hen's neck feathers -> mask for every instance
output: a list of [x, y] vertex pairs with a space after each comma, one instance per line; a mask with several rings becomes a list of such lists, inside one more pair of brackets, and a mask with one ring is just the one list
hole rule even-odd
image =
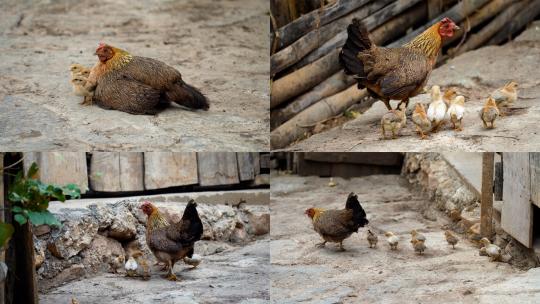
[[116, 48], [113, 47], [114, 52], [114, 56], [104, 64], [109, 68], [107, 69], [114, 70], [123, 67], [133, 59], [133, 57], [131, 54], [124, 50]]
[[162, 228], [168, 226], [169, 226], [169, 222], [165, 219], [157, 209], [155, 209], [150, 215], [148, 218], [147, 225], [147, 229], [155, 229]]
[[312, 220], [313, 222], [317, 222], [319, 218], [325, 210], [321, 208], [313, 208], [314, 210], [314, 214]]
[[405, 47], [419, 50], [428, 57], [433, 64], [434, 64], [442, 46], [442, 38], [439, 33], [440, 22], [433, 25], [404, 46]]

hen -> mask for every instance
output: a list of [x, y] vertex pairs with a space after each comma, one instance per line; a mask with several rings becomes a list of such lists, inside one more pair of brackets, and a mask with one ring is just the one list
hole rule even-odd
[[189, 108], [206, 110], [210, 107], [207, 99], [199, 90], [185, 83], [182, 79], [180, 72], [160, 61], [144, 57], [134, 56], [124, 50], [105, 44], [101, 43], [95, 52], [99, 60], [92, 69], [87, 84], [91, 92], [95, 86], [94, 100], [98, 105], [104, 108], [119, 110], [133, 114], [155, 114], [173, 102]]
[[367, 28], [360, 20], [354, 19], [348, 27], [348, 38], [339, 56], [341, 65], [347, 75], [352, 75], [357, 79], [359, 89], [366, 88], [370, 95], [383, 101], [388, 109], [391, 110], [390, 100], [399, 100], [407, 105], [410, 98], [415, 96], [422, 92], [441, 48], [443, 39], [450, 38], [459, 27], [449, 18], [445, 18], [433, 25], [414, 39], [402, 47], [394, 48], [387, 48], [374, 45], [370, 39]]
[[312, 220], [314, 230], [320, 234], [324, 241], [317, 246], [324, 247], [327, 242], [334, 242], [340, 244], [340, 250], [345, 251], [342, 242], [353, 233], [358, 231], [359, 227], [363, 227], [370, 222], [366, 218], [366, 214], [359, 202], [356, 194], [350, 193], [347, 199], [345, 209], [337, 210], [326, 210], [319, 208], [308, 208], [305, 212]]
[[196, 207], [197, 205], [194, 200], [190, 200], [187, 205], [181, 220], [177, 223], [169, 224], [157, 207], [149, 202], [145, 202], [141, 207], [142, 211], [148, 216], [147, 224], [146, 237], [147, 245], [159, 261], [166, 263], [168, 270], [166, 278], [173, 281], [177, 279], [173, 271], [174, 264], [178, 261], [193, 256], [194, 243], [202, 238], [203, 230], [203, 226], [198, 214]]

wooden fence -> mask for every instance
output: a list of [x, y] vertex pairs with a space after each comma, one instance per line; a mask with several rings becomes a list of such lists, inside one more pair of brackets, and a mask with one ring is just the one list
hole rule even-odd
[[33, 152], [24, 154], [25, 172], [34, 161], [40, 168], [39, 177], [43, 182], [58, 184], [74, 183], [80, 186], [83, 193], [92, 192], [134, 192], [184, 186], [210, 187], [242, 184], [248, 186], [257, 186], [268, 184], [268, 178], [269, 154], [254, 152], [244, 152], [240, 153], [228, 152], [189, 153], [163, 152], [97, 152], [90, 153], [79, 152]]

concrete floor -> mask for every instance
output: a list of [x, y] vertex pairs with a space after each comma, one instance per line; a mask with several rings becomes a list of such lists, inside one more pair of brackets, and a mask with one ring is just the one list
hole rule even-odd
[[[381, 140], [380, 118], [388, 111], [382, 102], [377, 102], [367, 111], [357, 118], [331, 130], [317, 134], [290, 146], [285, 150], [300, 151], [387, 151], [391, 152], [468, 151], [487, 151], [524, 152], [540, 150], [540, 134], [537, 130], [537, 123], [540, 116], [540, 70], [538, 66], [540, 55], [540, 21], [535, 21], [529, 28], [513, 41], [502, 46], [489, 46], [465, 53], [448, 61], [447, 63], [433, 71], [427, 85], [438, 85], [442, 88], [456, 87], [459, 94], [464, 95], [466, 99], [466, 110], [463, 121], [464, 131], [456, 132], [447, 127], [435, 134], [430, 134], [429, 140], [421, 140], [414, 130], [414, 125], [409, 117], [406, 128], [402, 129], [400, 138], [393, 140]], [[497, 127], [492, 130], [484, 129], [478, 115], [490, 92], [511, 80], [516, 81], [519, 85], [519, 97], [512, 110], [504, 117], [497, 120]], [[431, 101], [427, 94], [422, 94], [410, 99], [409, 112], [417, 102], [427, 103]]]
[[[532, 303], [540, 298], [540, 291], [537, 284], [540, 280], [540, 273], [534, 270], [523, 272], [503, 263], [492, 263], [485, 257], [479, 256], [477, 247], [461, 236], [458, 245], [454, 251], [444, 240], [443, 229], [448, 223], [447, 217], [442, 213], [435, 222], [423, 218], [420, 212], [429, 202], [411, 190], [408, 181], [397, 175], [372, 176], [347, 180], [336, 178], [337, 187], [328, 187], [328, 178], [288, 176], [274, 174], [272, 178], [271, 203], [271, 297], [273, 303], [434, 303]], [[344, 242], [347, 252], [339, 252], [333, 243], [321, 248], [314, 247], [321, 239], [313, 229], [310, 221], [303, 213], [308, 207], [343, 208], [347, 194], [352, 191], [357, 193], [370, 221], [370, 229], [379, 233], [379, 246], [375, 249], [370, 249], [365, 238], [366, 228], [362, 229]], [[416, 255], [409, 244], [411, 229], [417, 229], [426, 236], [428, 249], [423, 256]], [[381, 232], [390, 230], [401, 237], [399, 251], [390, 251]]]

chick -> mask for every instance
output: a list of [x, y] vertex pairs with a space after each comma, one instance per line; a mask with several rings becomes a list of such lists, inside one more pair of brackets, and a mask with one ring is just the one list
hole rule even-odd
[[[495, 101], [500, 111], [502, 107], [508, 107], [512, 105], [517, 99], [518, 92], [517, 91], [518, 85], [515, 81], [511, 81], [504, 86], [492, 92], [491, 96]], [[502, 117], [502, 112], [501, 115]]]
[[137, 266], [133, 275], [140, 276], [145, 280], [149, 280], [150, 278], [150, 267], [147, 261], [144, 256], [143, 252], [139, 250], [134, 250], [132, 256]]
[[376, 248], [378, 240], [377, 234], [376, 236], [371, 230], [368, 230], [367, 239], [368, 241], [370, 246], [368, 247], [372, 248]]
[[491, 243], [488, 239], [484, 237], [479, 241], [484, 245], [485, 251], [485, 253], [490, 257], [490, 261], [496, 261], [500, 259], [501, 255], [501, 249], [497, 245], [491, 244]]
[[412, 245], [415, 251], [416, 252], [421, 255], [423, 254], [427, 247], [425, 245], [425, 241], [420, 240], [416, 239], [415, 238], [412, 242]]
[[457, 92], [452, 88], [448, 88], [450, 89], [446, 90], [443, 96], [443, 100], [447, 106], [451, 106], [450, 105], [453, 99], [457, 96]]
[[431, 97], [432, 101], [428, 108], [427, 115], [432, 124], [432, 131], [437, 132], [440, 126], [444, 124], [444, 119], [446, 115], [447, 109], [447, 105], [443, 100], [441, 94], [440, 87], [436, 85], [431, 88]]
[[386, 232], [385, 235], [387, 237], [387, 241], [389, 245], [391, 250], [397, 250], [398, 243], [399, 241], [399, 237], [395, 235], [391, 232]]
[[70, 67], [71, 76], [72, 78], [76, 76], [82, 76], [86, 78], [88, 77], [90, 73], [90, 69], [82, 65], [78, 64], [71, 64]]
[[419, 233], [414, 229], [411, 232], [411, 237], [412, 235], [411, 242], [411, 243], [415, 243], [413, 242], [417, 240], [420, 241], [425, 242], [426, 240], [425, 236]]
[[126, 276], [131, 277], [135, 277], [137, 274], [138, 264], [133, 256], [130, 256], [128, 260], [125, 264], [124, 267], [126, 271]]
[[400, 129], [406, 125], [406, 112], [405, 114], [406, 107], [405, 103], [400, 103], [399, 109], [393, 110], [388, 111], [381, 119], [381, 129], [383, 138], [386, 139], [386, 130], [390, 130], [392, 133], [392, 138], [396, 138], [399, 133]]
[[118, 269], [122, 268], [123, 264], [124, 266], [125, 259], [124, 255], [120, 255], [113, 258], [109, 261], [109, 265], [111, 268], [112, 273], [118, 273]]
[[202, 257], [196, 254], [193, 254], [191, 258], [186, 256], [183, 260], [184, 260], [185, 263], [194, 267], [194, 268], [198, 266], [201, 262], [202, 261]]
[[456, 131], [461, 131], [463, 130], [462, 125], [462, 121], [465, 109], [464, 108], [465, 99], [464, 96], [459, 95], [454, 98], [450, 103], [450, 105], [447, 112], [447, 119], [448, 119], [452, 122], [453, 128]]
[[79, 304], [79, 302], [76, 298], [72, 298], [71, 303], [74, 304]]
[[495, 100], [491, 97], [489, 97], [484, 106], [481, 110], [480, 113], [480, 117], [483, 122], [485, 128], [488, 128], [493, 129], [495, 126], [495, 121], [499, 115], [499, 111], [496, 104]]
[[424, 107], [422, 103], [416, 103], [415, 108], [412, 115], [412, 120], [416, 127], [416, 131], [420, 134], [421, 138], [422, 139], [428, 138], [427, 137], [425, 133], [428, 133], [431, 129], [431, 122], [428, 118]]
[[458, 243], [458, 239], [451, 231], [447, 230], [446, 230], [444, 234], [445, 234], [445, 237], [448, 243], [448, 244], [452, 245], [453, 249], [455, 249], [455, 245]]
[[84, 98], [83, 102], [80, 104], [84, 105], [88, 105], [92, 103], [92, 100], [94, 92], [89, 90], [87, 87], [85, 87], [86, 82], [86, 78], [82, 76], [79, 75], [72, 78], [71, 81], [73, 89], [73, 93], [78, 96], [83, 96]]
[[335, 187], [337, 185], [334, 181], [332, 177], [331, 177], [329, 182], [328, 185], [330, 187]]

